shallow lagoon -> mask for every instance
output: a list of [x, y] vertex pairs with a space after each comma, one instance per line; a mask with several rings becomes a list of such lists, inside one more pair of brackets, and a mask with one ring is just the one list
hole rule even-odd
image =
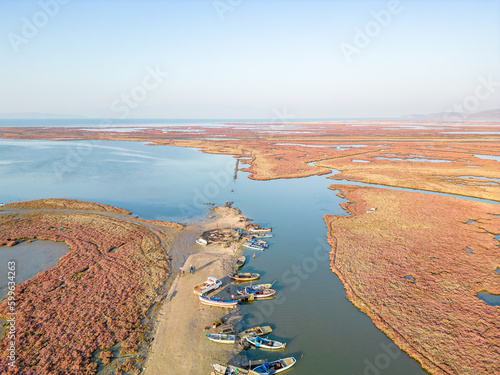
[[[249, 261], [244, 270], [261, 272], [263, 282], [277, 281], [278, 298], [271, 301], [259, 301], [252, 305], [242, 306], [246, 324], [267, 323], [275, 329], [271, 337], [288, 342], [286, 353], [271, 353], [252, 349], [247, 352], [251, 359], [262, 358], [273, 359], [283, 356], [294, 355], [299, 361], [293, 373], [297, 375], [334, 373], [358, 375], [369, 374], [375, 370], [385, 374], [424, 374], [419, 364], [397, 349], [387, 337], [377, 329], [366, 315], [360, 312], [346, 299], [343, 286], [329, 268], [326, 228], [322, 218], [324, 214], [345, 214], [339, 205], [343, 200], [326, 187], [336, 182], [323, 177], [269, 181], [252, 181], [247, 178], [247, 173], [239, 172], [234, 176], [235, 159], [229, 156], [203, 154], [197, 150], [159, 146], [149, 146], [130, 142], [85, 142], [11, 141], [0, 140], [0, 160], [11, 160], [17, 162], [0, 164], [0, 202], [6, 202], [52, 197], [80, 199], [119, 206], [145, 218], [185, 222], [202, 217], [207, 211], [206, 201], [221, 204], [231, 200], [249, 217], [260, 223], [272, 225], [275, 236], [270, 242], [270, 249], [251, 258], [252, 251], [246, 251]], [[17, 267], [21, 270], [27, 264], [20, 260]]]
[[[38, 273], [49, 269], [55, 266], [59, 259], [69, 252], [68, 246], [64, 242], [42, 241], [37, 240], [31, 243], [22, 243], [12, 247], [4, 246], [0, 247], [0, 262], [1, 266], [0, 273], [0, 299], [2, 299], [7, 295], [8, 289], [7, 290], [8, 281], [13, 281], [17, 284], [21, 283], [33, 277]], [[16, 262], [15, 281], [7, 278], [13, 274], [8, 274], [7, 262]]]

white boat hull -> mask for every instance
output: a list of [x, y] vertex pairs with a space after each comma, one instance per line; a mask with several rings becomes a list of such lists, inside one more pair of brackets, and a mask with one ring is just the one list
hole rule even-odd
[[243, 246], [249, 249], [261, 251], [262, 251], [266, 248], [264, 246], [250, 243], [244, 243]]
[[199, 296], [199, 299], [201, 303], [205, 305], [221, 307], [226, 308], [234, 308], [237, 306], [238, 302], [237, 301], [219, 300], [221, 299], [208, 298], [203, 296]]
[[207, 334], [206, 337], [211, 341], [218, 343], [231, 344], [235, 343], [236, 337], [235, 335], [217, 334]]
[[[246, 340], [257, 348], [272, 350], [277, 350], [286, 348], [286, 344], [273, 340], [261, 340], [260, 341], [258, 337], [247, 337]], [[273, 344], [268, 343], [265, 341], [271, 341]]]

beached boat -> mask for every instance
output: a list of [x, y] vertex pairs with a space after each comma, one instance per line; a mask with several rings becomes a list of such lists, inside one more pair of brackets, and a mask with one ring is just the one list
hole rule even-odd
[[204, 246], [208, 244], [208, 241], [202, 238], [198, 238], [196, 241], [197, 244]]
[[221, 334], [207, 334], [206, 337], [210, 340], [214, 342], [221, 343], [229, 343], [227, 344], [235, 343], [236, 337], [235, 335]]
[[258, 224], [250, 224], [249, 226], [248, 224], [247, 230], [252, 233], [265, 233], [272, 232], [272, 228], [270, 227], [262, 227]]
[[233, 273], [233, 274], [230, 278], [237, 281], [251, 281], [256, 280], [260, 278], [260, 274], [256, 273]]
[[282, 343], [278, 341], [262, 338], [258, 336], [249, 336], [251, 337], [246, 337], [246, 340], [257, 348], [266, 349], [272, 350], [283, 349], [286, 347], [286, 343]]
[[247, 287], [236, 291], [238, 294], [242, 295], [253, 294], [255, 299], [260, 299], [272, 297], [276, 292], [276, 290], [272, 289], [254, 289], [250, 287]]
[[257, 375], [257, 373], [251, 370], [248, 370], [229, 365], [213, 364], [212, 365], [216, 375]]
[[206, 281], [201, 284], [197, 285], [193, 288], [193, 292], [198, 295], [204, 295], [211, 291], [215, 290], [222, 286], [222, 282], [216, 278], [214, 277], [208, 277]]
[[260, 336], [272, 333], [272, 328], [269, 326], [259, 326], [251, 328], [250, 328], [238, 333], [238, 337], [245, 338], [249, 336]]
[[245, 263], [246, 262], [246, 258], [243, 256], [241, 256], [236, 262], [236, 266], [238, 267], [242, 267]]
[[255, 238], [259, 239], [262, 238], [272, 238], [273, 236], [273, 234], [268, 232], [263, 232], [265, 233], [258, 233], [252, 234], [252, 237]]
[[254, 250], [261, 251], [265, 250], [265, 247], [259, 244], [252, 241], [246, 241], [242, 246], [249, 249]]
[[199, 299], [202, 304], [213, 306], [228, 308], [235, 308], [238, 303], [238, 301], [234, 300], [224, 300], [217, 298], [206, 297], [201, 295], [200, 294]]
[[293, 357], [289, 357], [287, 358], [281, 359], [271, 362], [255, 367], [252, 371], [258, 374], [275, 374], [286, 370], [292, 367], [296, 363], [296, 359]]

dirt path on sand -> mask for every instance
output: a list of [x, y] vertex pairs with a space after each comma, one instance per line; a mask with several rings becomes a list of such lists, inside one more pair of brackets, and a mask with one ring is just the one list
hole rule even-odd
[[[214, 333], [215, 329], [205, 330], [214, 321], [230, 313], [237, 316], [239, 309], [226, 309], [202, 305], [199, 301], [198, 296], [193, 293], [193, 286], [201, 283], [206, 280], [208, 276], [215, 276], [223, 282], [223, 287], [217, 291], [216, 296], [228, 299], [231, 294], [235, 294], [236, 287], [231, 283], [228, 276], [233, 269], [235, 257], [240, 244], [233, 244], [229, 247], [223, 247], [218, 245], [200, 246], [195, 243], [196, 238], [205, 230], [227, 227], [243, 227], [245, 223], [240, 221], [241, 216], [234, 211], [225, 212], [217, 211], [223, 216], [205, 223], [196, 223], [185, 228], [173, 241], [172, 245], [173, 263], [176, 271], [175, 278], [159, 314], [157, 327], [150, 353], [144, 365], [145, 369], [143, 373], [148, 375], [165, 374], [197, 374], [210, 373], [212, 363], [224, 363], [236, 355], [238, 351], [237, 347], [233, 345], [211, 343], [204, 335], [208, 333]], [[189, 273], [190, 264], [194, 266], [196, 270], [194, 274]], [[185, 269], [184, 275], [179, 273], [180, 264]]]

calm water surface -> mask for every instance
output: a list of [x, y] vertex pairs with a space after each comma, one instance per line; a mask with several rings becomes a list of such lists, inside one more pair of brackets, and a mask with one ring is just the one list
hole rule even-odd
[[37, 240], [31, 243], [22, 243], [12, 247], [4, 246], [0, 247], [0, 262], [1, 266], [0, 273], [0, 299], [3, 299], [7, 294], [8, 281], [13, 281], [7, 278], [13, 274], [8, 274], [7, 262], [16, 262], [15, 281], [18, 284], [34, 277], [37, 273], [48, 270], [56, 265], [59, 259], [69, 252], [68, 246], [64, 242], [42, 241]]
[[[344, 201], [326, 188], [333, 182], [323, 177], [270, 181], [252, 181], [241, 171], [234, 180], [235, 159], [229, 156], [203, 154], [196, 150], [125, 142], [86, 142], [10, 141], [0, 139], [0, 203], [49, 197], [80, 199], [119, 206], [145, 218], [185, 222], [199, 218], [206, 213], [205, 201], [220, 204], [231, 201], [249, 217], [260, 223], [272, 225], [275, 236], [270, 242], [270, 249], [252, 258], [250, 251], [245, 252], [249, 260], [244, 270], [261, 272], [263, 282], [275, 282], [279, 297], [272, 301], [261, 301], [242, 307], [245, 324], [269, 324], [275, 329], [271, 337], [288, 342], [286, 353], [276, 353], [254, 350], [248, 350], [248, 357], [273, 359], [293, 355], [299, 360], [292, 373], [296, 375], [327, 374], [368, 375], [376, 374], [411, 375], [424, 373], [418, 364], [404, 353], [396, 349], [390, 340], [376, 328], [368, 317], [356, 309], [345, 297], [344, 288], [338, 279], [329, 269], [326, 227], [322, 218], [326, 214], [346, 214], [338, 205]], [[21, 259], [18, 263], [19, 272], [29, 264]]]

